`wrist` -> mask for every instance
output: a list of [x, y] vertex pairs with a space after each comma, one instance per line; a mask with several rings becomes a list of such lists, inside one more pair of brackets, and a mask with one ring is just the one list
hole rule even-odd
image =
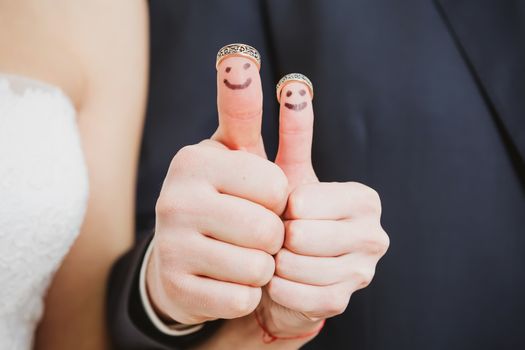
[[159, 294], [159, 282], [157, 278], [156, 271], [155, 260], [152, 256], [153, 240], [146, 254], [144, 262], [145, 266], [145, 281], [140, 285], [145, 287], [145, 299], [148, 300], [152, 310], [161, 321], [165, 323], [169, 323], [173, 321], [171, 317], [168, 316], [158, 304]]
[[264, 331], [258, 323], [255, 317], [255, 311], [250, 314], [240, 318], [225, 320], [219, 330], [211, 337], [196, 349], [200, 350], [231, 349], [241, 349], [296, 350], [301, 348], [315, 337], [315, 334], [306, 336], [289, 338], [271, 338], [266, 335]]
[[150, 243], [143, 260], [139, 278], [139, 287], [142, 304], [146, 314], [155, 327], [161, 332], [167, 335], [174, 336], [182, 336], [197, 332], [204, 326], [201, 324], [194, 324], [192, 325], [182, 324], [176, 321], [162, 311], [153, 298], [154, 290], [159, 290], [152, 287], [151, 281], [158, 282], [154, 277], [153, 272], [155, 268], [155, 260], [152, 255], [153, 245], [153, 239]]

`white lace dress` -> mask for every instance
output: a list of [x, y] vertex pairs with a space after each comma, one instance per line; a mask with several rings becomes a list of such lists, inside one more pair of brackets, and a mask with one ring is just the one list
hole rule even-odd
[[40, 82], [20, 77], [0, 74], [0, 350], [31, 349], [34, 332], [43, 312], [43, 298], [55, 272], [77, 236], [85, 213], [88, 190], [88, 179], [76, 122], [76, 112], [71, 102], [59, 89]]

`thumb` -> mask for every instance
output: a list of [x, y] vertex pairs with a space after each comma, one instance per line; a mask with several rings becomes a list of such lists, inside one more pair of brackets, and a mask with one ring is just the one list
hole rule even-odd
[[318, 180], [313, 169], [311, 158], [311, 153], [313, 134], [313, 123], [314, 117], [312, 105], [313, 91], [313, 87], [309, 79], [304, 75], [297, 73], [293, 73], [285, 76], [281, 79], [277, 85], [277, 97], [280, 103], [279, 146], [275, 163], [280, 166], [288, 178], [291, 190], [300, 185], [307, 183], [317, 182]]
[[212, 139], [220, 142], [232, 150], [243, 150], [257, 154], [266, 158], [261, 133], [263, 96], [259, 72], [260, 64], [260, 56], [256, 49], [250, 46], [242, 44], [231, 44], [222, 48], [217, 55], [217, 100], [219, 119], [219, 126]]

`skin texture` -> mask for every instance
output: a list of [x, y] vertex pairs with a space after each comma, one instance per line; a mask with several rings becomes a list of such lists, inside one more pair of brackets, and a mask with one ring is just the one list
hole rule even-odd
[[[260, 156], [266, 158], [263, 142], [260, 132], [262, 120], [262, 111], [263, 99], [260, 75], [256, 66], [251, 60], [243, 57], [229, 57], [222, 60], [218, 68], [217, 75], [217, 103], [219, 115], [219, 126], [212, 139], [222, 144], [232, 150], [243, 150]], [[247, 89], [232, 89], [228, 88], [223, 81], [227, 80], [233, 84], [244, 84], [249, 78], [252, 81]], [[245, 69], [247, 63], [251, 65]]]
[[[304, 100], [300, 102], [299, 101], [296, 103], [284, 102], [284, 106], [289, 109], [297, 111], [300, 111], [307, 107], [308, 103], [306, 100]], [[305, 96], [306, 94], [306, 89], [301, 87], [299, 89], [295, 91], [296, 96]], [[287, 101], [291, 101], [291, 97], [294, 93], [290, 87], [286, 92]]]
[[[218, 107], [220, 124], [213, 137], [196, 145], [186, 146], [175, 155], [169, 169], [156, 207], [157, 219], [153, 253], [148, 268], [148, 290], [156, 308], [165, 318], [173, 319], [186, 324], [194, 324], [219, 318], [232, 319], [250, 314], [260, 302], [263, 285], [267, 284], [272, 277], [275, 269], [273, 256], [282, 246], [284, 239], [284, 224], [280, 218], [286, 204], [288, 183], [287, 178], [279, 167], [266, 159], [260, 133], [262, 110], [262, 96], [260, 78], [256, 67], [247, 58], [231, 57], [223, 60], [218, 68]], [[232, 89], [224, 82], [227, 78], [237, 85], [251, 79], [252, 83], [245, 89]]]
[[[291, 340], [278, 340], [271, 344], [263, 344], [261, 330], [255, 321], [255, 312], [272, 334], [282, 337], [302, 335], [318, 329], [322, 320], [342, 313], [346, 308], [352, 293], [370, 284], [378, 261], [388, 248], [389, 240], [380, 223], [381, 205], [377, 193], [365, 185], [354, 183], [320, 183], [312, 167], [310, 154], [313, 135], [313, 112], [310, 93], [301, 82], [290, 82], [284, 88], [280, 115], [279, 148], [275, 163], [267, 161], [260, 132], [262, 113], [262, 93], [259, 75], [255, 67], [242, 68], [250, 60], [240, 57], [228, 57], [220, 63], [217, 75], [219, 126], [211, 139], [184, 148], [173, 158], [157, 206], [157, 223], [153, 253], [148, 265], [147, 280], [148, 292], [157, 311], [165, 319], [187, 324], [195, 324], [219, 318], [229, 319], [218, 332], [199, 348], [206, 349], [226, 349], [238, 347], [249, 349], [297, 349], [314, 336]], [[252, 82], [243, 89], [233, 88], [224, 82], [243, 85], [249, 78]], [[301, 108], [288, 108], [287, 103]]]
[[147, 69], [147, 18], [146, 3], [142, 1], [86, 1], [52, 0], [48, 1], [30, 0], [0, 1], [0, 71], [35, 78], [60, 87], [73, 101], [77, 109], [78, 125], [89, 173], [90, 195], [87, 212], [80, 235], [55, 276], [46, 298], [45, 313], [36, 334], [35, 349], [102, 349], [109, 348], [105, 331], [104, 301], [107, 275], [113, 262], [132, 245], [134, 232], [133, 226], [135, 177], [146, 93]]
[[[375, 191], [359, 183], [320, 183], [313, 169], [310, 156], [313, 134], [313, 123], [314, 117], [310, 95], [305, 85], [299, 82], [290, 82], [283, 89], [287, 93], [281, 98], [279, 147], [276, 162], [289, 179], [289, 197], [283, 218], [285, 222], [285, 244], [275, 256], [276, 268], [275, 275], [265, 289], [261, 304], [258, 309], [272, 334], [284, 337], [306, 333], [317, 328], [321, 320], [341, 314], [346, 308], [353, 292], [367, 286], [372, 280], [377, 262], [385, 253], [389, 244], [388, 237], [380, 225], [381, 207], [379, 197]], [[286, 103], [297, 105], [306, 102], [306, 106], [301, 109], [287, 107]]]
[[[226, 77], [223, 81], [226, 87], [232, 90], [245, 89], [249, 87], [252, 81], [252, 77], [247, 77], [245, 81], [241, 84], [232, 84]], [[251, 67], [252, 63], [247, 62], [242, 65], [242, 69], [247, 70]], [[231, 72], [232, 68], [233, 67], [229, 66], [224, 69], [226, 75]]]

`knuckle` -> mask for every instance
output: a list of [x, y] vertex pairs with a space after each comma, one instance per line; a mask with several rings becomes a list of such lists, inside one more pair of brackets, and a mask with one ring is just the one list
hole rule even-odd
[[161, 194], [158, 199], [155, 208], [156, 213], [158, 217], [163, 218], [170, 218], [175, 220], [180, 217], [191, 213], [193, 209], [189, 199], [181, 193], [180, 195], [175, 195]]
[[153, 254], [151, 258], [153, 260], [156, 256], [161, 266], [158, 266], [161, 268], [165, 267], [162, 265], [169, 265], [171, 257], [176, 253], [176, 248], [170, 243], [169, 239], [167, 239], [162, 235], [156, 234], [155, 236]]
[[258, 293], [254, 293], [252, 288], [245, 286], [235, 293], [232, 294], [229, 300], [229, 309], [231, 313], [231, 318], [235, 318], [244, 316], [250, 314], [257, 306], [260, 300], [261, 292], [258, 288]]
[[275, 272], [277, 275], [282, 277], [286, 272], [287, 270], [287, 261], [286, 257], [287, 253], [286, 250], [282, 249], [275, 255]]
[[209, 147], [198, 144], [192, 145], [185, 146], [178, 151], [172, 159], [166, 177], [163, 187], [173, 184], [175, 180], [183, 178], [188, 179], [199, 179], [205, 176], [205, 171], [207, 166], [209, 167], [208, 159], [213, 155], [213, 149]]
[[205, 209], [204, 203], [208, 203], [213, 200], [216, 193], [210, 191], [208, 187], [197, 181], [184, 181], [177, 184], [172, 184], [168, 190], [163, 189], [156, 203], [155, 208], [157, 217], [161, 219], [171, 219], [171, 223], [182, 222], [187, 222], [187, 220], [198, 219], [202, 214]]
[[304, 208], [307, 204], [307, 194], [304, 187], [298, 187], [289, 195], [287, 209], [289, 213], [292, 217], [302, 217], [301, 213], [304, 212]]
[[169, 271], [164, 271], [161, 275], [161, 284], [165, 294], [171, 298], [177, 298], [173, 300], [179, 300], [184, 299], [184, 296], [189, 293], [188, 288], [187, 289], [188, 284], [184, 276], [180, 274]]
[[272, 256], [266, 253], [262, 253], [253, 258], [251, 262], [250, 271], [253, 277], [253, 284], [259, 287], [264, 285], [268, 283], [272, 277], [274, 273], [275, 269], [275, 262]]
[[354, 182], [355, 183], [351, 183], [351, 190], [355, 190], [359, 194], [358, 196], [361, 200], [361, 208], [363, 213], [372, 215], [376, 216], [380, 216], [382, 210], [380, 197], [377, 191], [372, 188], [367, 186], [363, 184]]
[[195, 163], [195, 161], [199, 159], [201, 155], [203, 148], [197, 145], [188, 145], [180, 149], [173, 158], [171, 163], [170, 168], [174, 168], [176, 170], [181, 168], [190, 166]]
[[280, 299], [281, 291], [277, 286], [278, 286], [278, 284], [274, 282], [275, 277], [272, 277], [270, 281], [265, 288], [266, 288], [266, 293], [267, 291], [269, 297], [273, 300], [278, 300]]
[[155, 208], [156, 214], [162, 217], [165, 216], [171, 216], [174, 212], [178, 211], [176, 209], [175, 201], [171, 200], [167, 195], [162, 194], [157, 200]]
[[389, 238], [385, 231], [381, 227], [376, 234], [374, 233], [366, 237], [362, 242], [362, 246], [364, 251], [371, 255], [380, 257], [384, 255], [388, 249], [390, 242]]
[[263, 113], [262, 106], [262, 101], [254, 104], [252, 99], [247, 97], [251, 95], [248, 95], [241, 94], [237, 96], [236, 103], [232, 104], [227, 104], [223, 105], [221, 113], [228, 119], [239, 120], [252, 120], [258, 117]]
[[366, 198], [371, 202], [378, 206], [379, 206], [381, 202], [379, 193], [374, 189], [370, 187], [366, 186], [365, 185], [366, 191]]
[[281, 209], [285, 205], [288, 193], [288, 180], [281, 169], [276, 165], [272, 165], [273, 173], [267, 186], [267, 199], [269, 203], [272, 208]]
[[281, 247], [283, 243], [284, 237], [284, 225], [279, 217], [274, 214], [270, 212], [270, 215], [267, 216], [258, 220], [254, 220], [254, 234], [258, 244], [262, 249], [271, 254], [275, 254]]
[[294, 271], [298, 266], [297, 262], [294, 258], [293, 253], [285, 249], [281, 249], [275, 257], [275, 273], [279, 276], [284, 277]]
[[170, 234], [159, 234], [156, 232], [154, 240], [154, 245], [150, 261], [150, 266], [154, 266], [159, 275], [166, 279], [173, 279], [180, 283], [185, 282], [177, 280], [181, 277], [185, 278], [188, 276], [187, 273], [191, 268], [193, 261], [191, 257], [195, 254], [194, 243], [195, 240], [189, 235], [184, 234], [184, 239], [175, 238]]
[[380, 232], [378, 236], [378, 242], [379, 248], [378, 252], [380, 256], [381, 256], [385, 255], [388, 250], [390, 246], [390, 239], [388, 235], [385, 230], [381, 228]]
[[379, 215], [381, 214], [381, 203], [379, 195], [375, 190], [367, 186], [365, 192], [363, 196], [365, 200], [367, 210], [370, 214]]
[[324, 307], [322, 311], [325, 317], [330, 317], [342, 314], [346, 309], [348, 305], [350, 297], [348, 294], [348, 292], [339, 288], [332, 288], [328, 294], [324, 299]]
[[356, 287], [355, 291], [356, 290], [362, 289], [368, 286], [371, 282], [374, 276], [375, 272], [375, 267], [370, 267], [372, 268], [365, 268], [357, 270], [355, 270], [352, 274], [352, 280], [353, 280]]
[[171, 317], [185, 324], [197, 324], [206, 321], [206, 319], [200, 316], [187, 311], [188, 301], [193, 298], [193, 292], [189, 287], [188, 281], [185, 275], [169, 273], [165, 271], [160, 273], [160, 275], [156, 282], [149, 289], [150, 296], [155, 302], [158, 307]]
[[286, 223], [285, 243], [285, 247], [292, 251], [296, 252], [300, 250], [301, 245], [300, 245], [303, 229], [300, 220], [291, 220]]

